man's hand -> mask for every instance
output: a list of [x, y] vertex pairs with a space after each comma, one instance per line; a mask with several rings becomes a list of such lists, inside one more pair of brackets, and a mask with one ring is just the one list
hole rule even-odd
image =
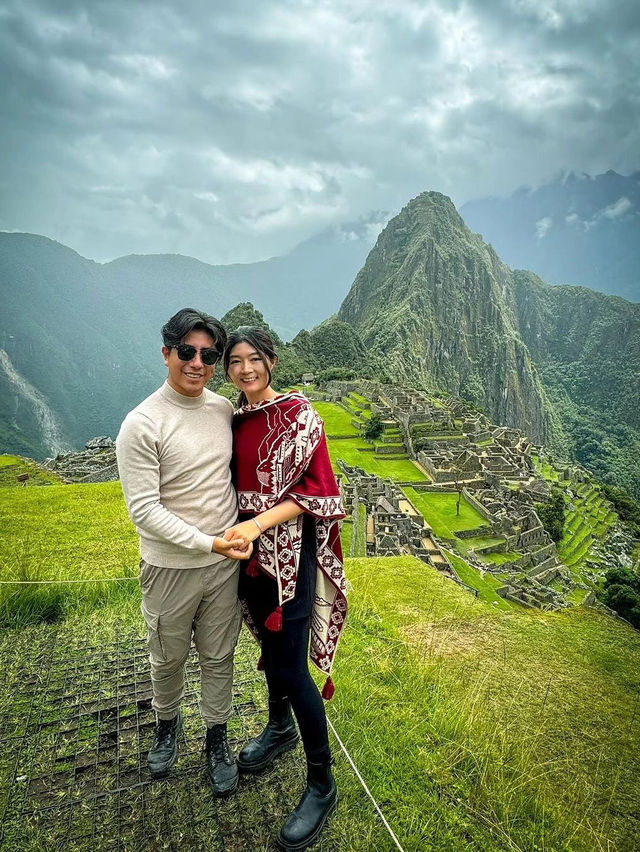
[[225, 538], [215, 536], [212, 551], [225, 556], [230, 559], [246, 560], [250, 558], [253, 550], [253, 545], [242, 538], [238, 536], [228, 536], [225, 532]]
[[238, 523], [224, 532], [224, 540], [239, 540], [247, 545], [252, 547], [251, 543], [261, 534], [256, 522], [251, 520]]

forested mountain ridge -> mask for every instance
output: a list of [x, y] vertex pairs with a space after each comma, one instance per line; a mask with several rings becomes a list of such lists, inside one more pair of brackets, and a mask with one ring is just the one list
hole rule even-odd
[[[46, 238], [25, 234], [0, 234], [0, 358], [0, 433], [3, 449], [42, 457], [66, 446], [80, 446], [96, 433], [114, 433], [121, 420], [120, 412], [133, 406], [144, 390], [155, 383], [161, 372], [149, 356], [152, 347], [159, 352], [158, 328], [148, 328], [128, 305], [122, 305], [113, 291], [105, 286], [100, 265], [83, 258], [72, 250]], [[152, 313], [154, 308], [150, 304], [144, 313]]]
[[520, 428], [534, 440], [547, 443], [562, 456], [573, 457], [593, 470], [601, 480], [625, 485], [635, 496], [640, 496], [640, 306], [587, 288], [549, 285], [532, 273], [511, 270], [481, 238], [466, 226], [448, 197], [429, 191], [412, 200], [385, 228], [340, 309], [339, 318], [351, 324], [370, 352], [378, 356], [395, 378], [429, 390], [445, 390], [481, 406], [493, 420]]
[[417, 196], [386, 226], [344, 301], [338, 316], [357, 330], [368, 351], [383, 359], [395, 380], [432, 390], [443, 389], [483, 407], [495, 421], [520, 428], [537, 442], [545, 442], [557, 431], [548, 401], [519, 331], [510, 271], [490, 247], [468, 229], [449, 198], [433, 191]]
[[582, 287], [549, 285], [530, 272], [515, 270], [513, 277], [521, 333], [568, 438], [567, 454], [589, 468], [603, 481], [620, 483], [640, 497], [640, 305]]
[[365, 258], [384, 214], [375, 214], [358, 222], [326, 230], [296, 247], [290, 254], [258, 263], [216, 267], [182, 255], [130, 255], [102, 265], [87, 259], [65, 246], [40, 235], [0, 232], [0, 449], [41, 458], [69, 446], [80, 447], [89, 438], [101, 433], [116, 434], [125, 413], [158, 386], [164, 375], [159, 329], [169, 316], [183, 306], [193, 306], [220, 317], [233, 306], [249, 299], [266, 313], [279, 333], [291, 337], [304, 325], [312, 326], [324, 319], [329, 311], [336, 310]]

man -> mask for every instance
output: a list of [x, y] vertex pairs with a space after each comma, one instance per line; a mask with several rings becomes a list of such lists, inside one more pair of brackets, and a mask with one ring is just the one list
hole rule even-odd
[[163, 357], [168, 370], [167, 382], [126, 416], [116, 442], [118, 466], [128, 511], [140, 535], [142, 608], [148, 631], [153, 699], [157, 722], [153, 744], [147, 757], [152, 776], [163, 777], [175, 762], [182, 723], [180, 706], [184, 693], [184, 664], [188, 656], [192, 633], [198, 651], [201, 671], [201, 714], [207, 726], [206, 741], [207, 767], [214, 794], [221, 796], [231, 793], [238, 785], [238, 770], [227, 740], [226, 723], [231, 714], [233, 656], [242, 617], [237, 597], [238, 559], [247, 559], [252, 551], [239, 540], [225, 541], [222, 535], [237, 519], [236, 495], [230, 476], [232, 404], [206, 388], [224, 348], [227, 336], [219, 321], [207, 314], [186, 308], [179, 311], [163, 326]]

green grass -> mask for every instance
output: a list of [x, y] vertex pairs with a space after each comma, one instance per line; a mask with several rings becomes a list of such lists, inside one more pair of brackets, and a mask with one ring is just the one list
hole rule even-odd
[[480, 599], [502, 610], [509, 610], [517, 605], [500, 597], [496, 592], [496, 588], [503, 585], [503, 582], [490, 574], [486, 574], [481, 576], [480, 572], [470, 565], [458, 555], [447, 549], [446, 553], [458, 575], [462, 581], [478, 591]]
[[628, 626], [581, 608], [562, 613], [543, 613], [504, 608], [479, 601], [412, 558], [398, 559], [354, 560], [347, 565], [352, 586], [350, 625], [342, 644], [336, 679], [338, 689], [331, 710], [342, 737], [406, 850], [494, 850], [633, 850], [640, 831], [640, 765], [635, 758], [640, 742], [640, 712], [637, 707], [640, 673], [640, 635]]
[[[491, 602], [493, 578], [474, 577], [454, 553], [452, 559], [464, 582], [484, 580], [479, 600], [413, 557], [346, 560], [350, 590], [350, 616], [335, 667], [336, 696], [328, 706], [328, 715], [406, 851], [469, 849], [475, 852], [511, 850], [631, 851], [640, 832], [640, 765], [636, 758], [640, 744], [640, 634], [623, 623], [583, 608], [548, 614]], [[3, 506], [15, 515], [13, 534], [49, 547], [43, 563], [52, 576], [82, 577], [90, 569], [79, 548], [85, 530], [105, 551], [88, 576], [116, 576], [123, 567], [121, 549], [132, 544], [134, 529], [125, 530], [126, 514], [117, 483], [30, 489], [7, 489]], [[334, 741], [342, 803], [319, 847], [328, 850], [393, 849]], [[46, 626], [6, 632], [0, 643], [0, 662], [5, 676], [0, 693], [0, 712], [23, 718], [22, 709], [15, 707], [29, 673], [43, 674], [41, 649], [47, 646]], [[122, 634], [122, 618], [142, 632], [137, 584], [131, 583], [121, 599], [92, 612], [80, 611], [59, 627], [70, 638], [65, 653], [72, 655], [75, 644], [99, 646]], [[277, 795], [270, 806], [271, 821], [282, 819], [282, 795], [295, 799], [298, 781], [298, 758], [266, 779], [259, 802], [243, 785], [228, 808], [222, 803], [208, 819], [233, 821], [239, 836], [248, 824], [264, 827], [263, 796], [275, 788]], [[0, 548], [13, 554], [12, 574], [25, 574], [34, 568], [32, 549], [14, 550], [4, 529]], [[29, 824], [15, 836], [26, 849], [54, 848]], [[183, 791], [177, 775], [166, 782], [173, 792], [166, 801], [179, 802]], [[131, 549], [123, 566], [135, 571], [136, 557]], [[71, 542], [75, 556], [55, 552]], [[93, 728], [82, 733], [90, 745]], [[202, 783], [194, 772], [191, 784]]]
[[522, 554], [518, 552], [501, 552], [483, 553], [481, 552], [476, 555], [484, 562], [487, 562], [496, 565], [501, 565], [505, 563], [514, 561], [520, 558]]
[[362, 395], [354, 391], [349, 393], [349, 397], [362, 406], [369, 405], [370, 403], [368, 399]]
[[[584, 483], [574, 488], [573, 509], [567, 511], [562, 538], [558, 544], [558, 557], [570, 570], [576, 579], [587, 583], [592, 589], [596, 587], [592, 581], [582, 571], [587, 558], [592, 558], [592, 546], [599, 539], [603, 539], [617, 520], [617, 514], [611, 510], [610, 505], [602, 496], [597, 487], [589, 483]], [[609, 566], [602, 563], [602, 573]]]
[[[55, 485], [45, 488], [0, 488], [0, 514], [4, 518], [0, 530], [0, 589], [0, 626], [6, 627], [39, 621], [56, 621], [78, 608], [86, 611], [121, 598], [133, 581], [109, 582], [109, 578], [137, 577], [139, 555], [137, 535], [128, 517], [119, 482], [98, 484]], [[88, 582], [57, 584], [33, 582], [45, 580], [83, 580]], [[7, 584], [13, 580], [21, 584]]]
[[460, 516], [456, 514], [457, 493], [420, 492], [410, 487], [405, 487], [405, 492], [416, 508], [421, 513], [436, 535], [445, 538], [454, 539], [456, 531], [472, 529], [485, 525], [486, 521], [480, 513], [462, 496], [460, 504]]
[[355, 549], [354, 556], [361, 557], [366, 556], [366, 541], [367, 513], [366, 506], [362, 503], [358, 503], [357, 508], [357, 512], [355, 520], [356, 526]]
[[354, 415], [348, 412], [341, 406], [335, 403], [323, 402], [314, 402], [313, 406], [322, 418], [325, 424], [325, 432], [329, 438], [332, 436], [349, 435], [356, 436], [360, 434], [359, 430], [350, 422], [354, 419]]
[[22, 488], [0, 489], [0, 514], [4, 518], [0, 530], [0, 580], [77, 579], [93, 580], [121, 576], [138, 562], [138, 537], [128, 517], [119, 481], [100, 484], [52, 485], [46, 488]]
[[483, 536], [479, 536], [465, 539], [462, 542], [468, 549], [481, 550], [486, 547], [491, 547], [497, 545], [504, 544], [504, 538], [490, 535]]
[[333, 442], [329, 439], [329, 449], [335, 472], [339, 472], [336, 459], [341, 458], [348, 464], [360, 467], [369, 473], [399, 481], [414, 482], [429, 481], [427, 476], [409, 459], [397, 458], [386, 459], [381, 455], [375, 454], [373, 446], [361, 439], [341, 439]]
[[[41, 468], [32, 460], [11, 455], [0, 455], [0, 488], [11, 487], [28, 487], [55, 484], [59, 484], [62, 480], [56, 473]], [[26, 482], [20, 482], [17, 477], [28, 475]]]
[[353, 528], [353, 523], [351, 518], [345, 518], [342, 523], [341, 532], [341, 542], [343, 554], [346, 557], [351, 554], [352, 532]]

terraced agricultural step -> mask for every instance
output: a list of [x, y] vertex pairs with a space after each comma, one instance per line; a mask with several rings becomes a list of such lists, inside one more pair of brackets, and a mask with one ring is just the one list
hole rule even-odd
[[569, 551], [564, 551], [559, 554], [562, 561], [566, 564], [571, 567], [575, 565], [582, 560], [593, 544], [593, 538], [589, 536], [581, 541], [579, 545], [573, 548]]
[[382, 456], [398, 454], [403, 453], [407, 453], [403, 444], [380, 443], [375, 445], [375, 453]]

